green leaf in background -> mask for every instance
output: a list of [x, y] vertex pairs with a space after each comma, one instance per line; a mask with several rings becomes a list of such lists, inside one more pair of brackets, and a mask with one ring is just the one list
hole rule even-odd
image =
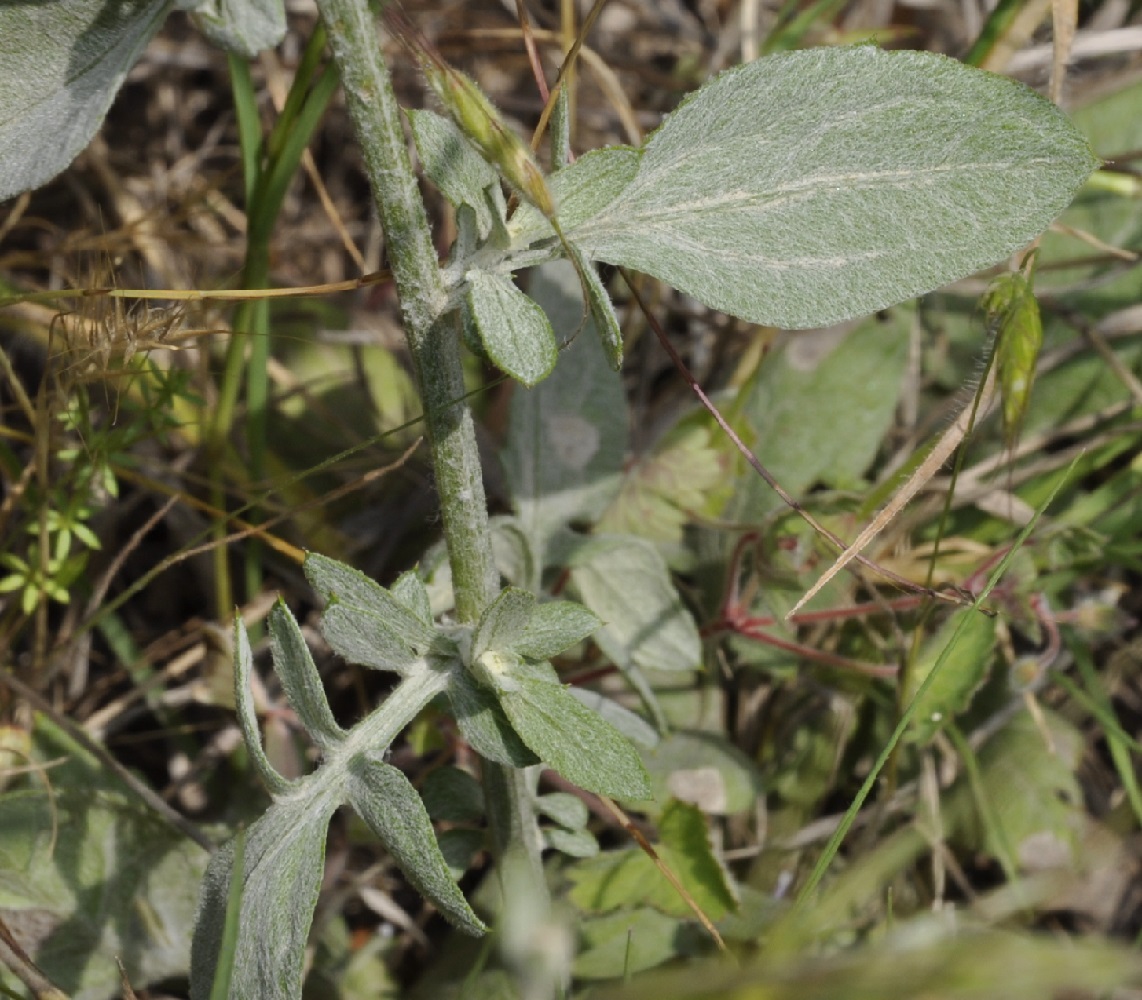
[[456, 823], [470, 823], [479, 822], [483, 819], [485, 810], [483, 792], [478, 780], [466, 771], [454, 766], [445, 765], [430, 772], [424, 780], [421, 790], [421, 797], [430, 816], [435, 820]]
[[439, 849], [430, 819], [421, 798], [403, 773], [371, 753], [360, 753], [348, 765], [353, 777], [348, 789], [348, 801], [377, 836], [416, 889], [429, 900], [458, 928], [476, 936], [487, 929], [473, 911], [455, 881]]
[[503, 371], [529, 388], [543, 380], [555, 365], [558, 353], [554, 332], [543, 309], [516, 286], [509, 277], [473, 269], [466, 275], [468, 288], [464, 303], [488, 357]]
[[[873, 318], [849, 330], [834, 329], [790, 335], [781, 350], [768, 353], [742, 395], [742, 410], [756, 434], [754, 449], [758, 458], [788, 492], [797, 497], [818, 481], [830, 487], [852, 488], [875, 457], [892, 422], [903, 385], [908, 358], [909, 334], [916, 314], [910, 307], [893, 310], [886, 319]], [[740, 480], [739, 490], [726, 515], [737, 520], [754, 520], [781, 507], [780, 499], [760, 478], [751, 475]]]
[[[529, 543], [534, 572], [538, 574], [547, 563], [547, 548], [552, 535], [574, 521], [592, 522], [601, 514], [617, 490], [628, 439], [627, 405], [621, 382], [612, 371], [591, 330], [585, 328], [562, 353], [553, 373], [539, 386], [528, 392], [515, 392], [512, 399], [508, 439], [503, 459], [520, 528]], [[570, 336], [578, 325], [582, 311], [579, 283], [572, 266], [564, 262], [544, 266], [531, 272], [530, 291], [563, 339]], [[538, 590], [538, 577], [527, 589]]]
[[[156, 981], [185, 974], [190, 958], [188, 944], [193, 923], [198, 884], [206, 868], [208, 854], [126, 793], [60, 731], [37, 715], [31, 743], [32, 764], [50, 776], [50, 785], [0, 794], [0, 908], [6, 926], [45, 973], [74, 1000], [99, 1000], [119, 993], [121, 979], [114, 959], [119, 956], [132, 983], [140, 990]], [[22, 997], [26, 993], [5, 971], [0, 971], [0, 983]]]
[[963, 609], [954, 612], [938, 631], [925, 642], [915, 662], [909, 666], [905, 688], [901, 696], [904, 706], [910, 702], [942, 656], [947, 645], [954, 641], [955, 645], [940, 667], [939, 673], [925, 692], [917, 705], [908, 738], [914, 742], [925, 743], [967, 706], [988, 675], [994, 657], [996, 641], [996, 619], [972, 609]]
[[718, 733], [674, 732], [662, 739], [655, 748], [644, 752], [643, 759], [650, 774], [655, 801], [665, 802], [672, 798], [695, 805], [708, 815], [728, 815], [753, 809], [764, 791], [759, 771], [751, 759]]
[[[616, 909], [647, 905], [676, 918], [692, 916], [691, 909], [643, 851], [633, 848], [620, 852], [612, 852], [576, 866], [568, 871], [572, 887], [568, 896], [578, 906], [588, 913], [606, 913]], [[736, 908], [736, 894], [729, 875], [712, 849], [706, 818], [698, 808], [674, 800], [668, 804], [659, 822], [659, 839], [654, 848], [662, 861], [675, 875], [710, 919], [715, 921]]]
[[568, 830], [579, 830], [585, 827], [591, 814], [582, 799], [569, 793], [557, 792], [538, 796], [536, 800], [537, 811]]
[[869, 945], [823, 954], [811, 948], [796, 954], [774, 955], [767, 951], [763, 958], [742, 966], [727, 962], [715, 967], [706, 962], [687, 970], [674, 968], [645, 976], [621, 990], [624, 1000], [692, 1000], [699, 997], [726, 1000], [891, 1000], [978, 1000], [1002, 996], [1006, 1000], [1032, 1000], [1071, 995], [1105, 995], [1134, 982], [1142, 972], [1142, 961], [1132, 949], [1089, 940], [1068, 940], [1064, 947], [1056, 934], [1035, 935], [975, 928], [962, 918], [954, 921], [935, 916], [898, 925], [895, 931]]
[[724, 439], [722, 432], [694, 423], [683, 423], [633, 466], [624, 478], [619, 494], [595, 527], [598, 532], [606, 534], [632, 534], [654, 541], [677, 545], [682, 541], [683, 529], [698, 514], [716, 514], [732, 490], [731, 463], [726, 451], [718, 446]]
[[1042, 727], [1029, 712], [1019, 713], [981, 749], [978, 758], [979, 786], [960, 781], [946, 809], [955, 841], [964, 847], [1004, 859], [1013, 851], [1012, 862], [1025, 872], [1053, 867], [1068, 867], [1073, 861], [1084, 823], [1083, 794], [1075, 775], [1083, 753], [1084, 736], [1061, 716], [1044, 710]]
[[506, 215], [498, 172], [476, 150], [453, 121], [431, 111], [411, 109], [406, 113], [425, 174], [455, 208], [465, 204], [475, 212], [477, 235], [486, 240], [497, 221], [492, 208], [498, 210], [501, 218]]
[[102, 0], [52, 0], [46, 3], [0, 3], [0, 170], [0, 201], [41, 185], [66, 168], [96, 133], [128, 71], [163, 23], [170, 7], [169, 0], [125, 0], [113, 4]]
[[583, 979], [615, 979], [656, 967], [678, 955], [677, 938], [681, 926], [678, 919], [646, 906], [634, 910], [581, 921], [577, 926], [582, 938], [582, 949], [576, 957], [573, 967], [574, 976]]
[[672, 584], [667, 566], [655, 547], [645, 540], [628, 536], [598, 536], [581, 544], [571, 557], [571, 581], [583, 603], [606, 623], [594, 636], [596, 642], [621, 669], [633, 665], [647, 670], [686, 671], [697, 669], [701, 663], [701, 644], [696, 625]]
[[230, 52], [247, 59], [252, 59], [260, 52], [277, 46], [283, 39], [287, 27], [284, 0], [176, 0], [176, 5], [191, 12], [198, 26], [211, 41]]
[[530, 749], [565, 778], [586, 790], [625, 800], [641, 800], [649, 797], [650, 787], [645, 770], [632, 744], [613, 727], [583, 705], [562, 686], [522, 671], [513, 676], [515, 690], [498, 692], [499, 702], [513, 727]]
[[753, 322], [788, 328], [823, 326], [885, 308], [994, 264], [1027, 244], [1060, 214], [1098, 163], [1085, 140], [1058, 108], [1022, 84], [968, 67], [938, 54], [861, 47], [813, 49], [770, 56], [722, 73], [684, 101], [646, 142], [635, 179], [601, 212], [579, 225], [564, 224], [565, 235], [591, 258], [644, 271], [715, 308]]

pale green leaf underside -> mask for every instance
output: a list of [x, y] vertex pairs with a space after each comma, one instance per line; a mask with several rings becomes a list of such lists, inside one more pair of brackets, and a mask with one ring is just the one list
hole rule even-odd
[[558, 351], [551, 325], [541, 308], [514, 285], [509, 277], [473, 269], [467, 274], [468, 292], [465, 302], [487, 354], [499, 368], [528, 387], [533, 386], [547, 376], [556, 363]]
[[0, 3], [0, 169], [0, 200], [42, 185], [65, 168], [92, 139], [129, 69], [163, 22], [170, 5], [166, 0], [125, 0], [116, 4], [100, 0], [53, 0], [47, 3]]
[[1085, 140], [1058, 109], [1023, 85], [926, 52], [889, 52], [862, 46], [781, 53], [723, 73], [686, 100], [646, 143], [635, 178], [599, 214], [563, 230], [589, 257], [649, 273], [713, 307], [755, 322], [794, 328], [825, 325], [886, 307], [994, 264], [1030, 242], [1063, 210], [1097, 163]]
[[286, 27], [286, 18], [283, 0], [179, 0], [179, 6], [192, 11], [199, 28], [216, 44], [244, 58], [251, 59], [260, 52], [274, 47], [282, 41]]

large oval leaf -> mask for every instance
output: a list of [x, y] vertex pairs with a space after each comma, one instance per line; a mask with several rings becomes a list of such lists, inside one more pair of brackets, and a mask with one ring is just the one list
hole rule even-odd
[[166, 16], [169, 0], [124, 0], [110, 4], [104, 0], [53, 0], [49, 2], [0, 3], [0, 200], [42, 185], [68, 166], [96, 133], [124, 77]]
[[998, 262], [1036, 237], [1066, 206], [1098, 163], [1085, 140], [1056, 107], [1023, 85], [926, 52], [890, 52], [865, 46], [781, 53], [723, 73], [686, 100], [648, 140], [634, 179], [601, 212], [565, 232], [590, 257], [649, 273], [716, 308], [755, 322], [791, 328], [821, 326], [884, 308]]

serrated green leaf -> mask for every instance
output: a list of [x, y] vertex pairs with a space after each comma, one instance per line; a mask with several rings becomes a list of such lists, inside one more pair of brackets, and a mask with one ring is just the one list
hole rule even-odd
[[907, 705], [936, 665], [948, 644], [954, 641], [955, 645], [941, 666], [939, 673], [917, 704], [909, 737], [912, 741], [925, 743], [958, 713], [964, 710], [987, 676], [995, 653], [996, 635], [996, 620], [973, 609], [962, 609], [955, 612], [924, 645], [916, 661], [908, 670], [906, 688], [902, 695], [902, 704]]
[[239, 616], [235, 618], [235, 661], [234, 665], [235, 705], [240, 728], [251, 759], [263, 782], [272, 794], [285, 793], [293, 784], [279, 773], [270, 762], [264, 750], [250, 683], [250, 678], [253, 671], [253, 659], [246, 628]]
[[276, 46], [282, 41], [287, 26], [283, 0], [178, 0], [177, 5], [191, 12], [199, 27], [214, 43], [237, 55], [251, 59], [261, 52]]
[[536, 600], [531, 593], [510, 586], [500, 593], [497, 597], [483, 612], [473, 636], [471, 654], [474, 661], [490, 651], [512, 652], [518, 639], [524, 634], [536, 606]]
[[492, 205], [487, 195], [490, 188], [502, 208], [501, 217], [506, 214], [498, 173], [479, 153], [451, 120], [428, 110], [407, 110], [407, 116], [425, 174], [455, 208], [466, 204], [475, 214], [477, 232], [480, 239], [486, 239], [496, 222]]
[[583, 938], [583, 947], [573, 964], [573, 974], [580, 979], [616, 979], [661, 965], [678, 954], [677, 936], [680, 928], [679, 920], [653, 909], [643, 907], [632, 911], [584, 920], [577, 926]]
[[[574, 520], [593, 521], [601, 514], [617, 489], [628, 438], [627, 404], [621, 383], [611, 370], [596, 339], [585, 329], [562, 353], [553, 374], [531, 392], [513, 394], [508, 439], [503, 459], [520, 528], [529, 546], [535, 575], [543, 570], [549, 538]], [[581, 309], [578, 280], [571, 265], [563, 262], [538, 268], [531, 273], [531, 292], [563, 339], [578, 326]], [[538, 576], [527, 588], [538, 587]]]
[[530, 660], [541, 661], [548, 660], [591, 635], [602, 623], [596, 615], [584, 606], [568, 601], [555, 601], [536, 605], [523, 632], [511, 645], [511, 650]]
[[585, 790], [627, 800], [639, 800], [649, 796], [650, 789], [646, 773], [634, 747], [614, 728], [584, 706], [560, 685], [522, 672], [516, 676], [515, 691], [499, 691], [499, 701], [512, 726], [531, 750], [563, 776]]
[[431, 628], [433, 624], [433, 616], [428, 591], [418, 572], [411, 570], [401, 574], [389, 590], [393, 598], [413, 613], [422, 622]]
[[348, 789], [348, 800], [367, 825], [371, 828], [418, 891], [437, 906], [450, 922], [467, 933], [481, 935], [486, 927], [473, 911], [457, 886], [439, 849], [429, 816], [421, 799], [404, 774], [371, 753], [360, 753], [348, 765], [353, 778]]
[[469, 773], [456, 767], [446, 765], [430, 772], [421, 787], [421, 796], [428, 813], [434, 820], [461, 823], [479, 822], [484, 817], [484, 798], [480, 783]]
[[302, 723], [318, 747], [324, 750], [344, 739], [345, 733], [334, 719], [319, 675], [306, 642], [296, 621], [280, 597], [269, 616], [269, 627], [274, 668], [280, 679], [287, 697]]
[[487, 355], [501, 370], [526, 386], [534, 386], [548, 375], [556, 363], [558, 352], [554, 332], [542, 308], [518, 288], [509, 277], [480, 270], [472, 270], [465, 276], [468, 288], [465, 300], [469, 315], [474, 322]]
[[428, 652], [436, 639], [435, 629], [411, 611], [384, 588], [350, 566], [314, 553], [307, 553], [303, 569], [308, 580], [321, 597], [328, 603], [336, 602], [346, 608], [364, 611], [376, 620], [375, 628], [381, 628], [394, 635], [397, 640], [421, 654]]
[[540, 760], [526, 745], [512, 727], [492, 691], [480, 685], [466, 668], [458, 667], [453, 671], [448, 693], [454, 716], [465, 740], [480, 755], [503, 765], [521, 768], [536, 764]]
[[696, 625], [673, 585], [663, 558], [648, 541], [628, 536], [599, 536], [582, 545], [571, 559], [571, 580], [582, 601], [606, 623], [594, 636], [596, 642], [621, 669], [633, 664], [644, 669], [668, 671], [686, 671], [698, 668], [701, 662], [701, 645]]
[[[300, 997], [307, 940], [324, 870], [324, 855], [329, 820], [341, 801], [334, 788], [319, 789], [312, 783], [307, 795], [277, 800], [246, 834], [243, 864], [244, 879], [238, 937], [229, 995], [234, 1000], [261, 1000], [266, 997]], [[203, 880], [191, 953], [191, 1000], [208, 1000], [221, 943], [234, 859], [233, 840], [214, 854]]]
[[723, 72], [692, 95], [648, 139], [634, 180], [601, 212], [563, 232], [590, 257], [649, 273], [719, 310], [759, 323], [789, 328], [822, 326], [876, 311], [987, 267], [1026, 245], [1068, 205], [1078, 188], [1098, 164], [1085, 140], [1054, 105], [1020, 84], [927, 52], [887, 51], [868, 46], [784, 52]]
[[630, 534], [656, 541], [676, 544], [681, 541], [684, 527], [698, 514], [707, 512], [716, 495], [724, 503], [732, 487], [732, 477], [728, 476], [731, 460], [719, 446], [710, 427], [691, 424], [679, 428], [631, 468], [624, 478], [620, 492], [598, 523], [596, 530], [606, 534]]
[[170, 8], [169, 0], [125, 0], [116, 4], [99, 0], [55, 0], [49, 3], [0, 3], [0, 201], [44, 184], [70, 164], [97, 131], [128, 71], [162, 24]]
[[[640, 850], [630, 849], [577, 866], [568, 873], [572, 886], [569, 896], [576, 905], [589, 912], [604, 913], [622, 907], [650, 905], [663, 912], [680, 918], [692, 915], [689, 906], [656, 867], [650, 857]], [[675, 875], [708, 917], [716, 921], [736, 907], [736, 896], [728, 874], [712, 850], [706, 820], [700, 809], [675, 801], [668, 804], [659, 823], [659, 839], [654, 848], [662, 861]]]

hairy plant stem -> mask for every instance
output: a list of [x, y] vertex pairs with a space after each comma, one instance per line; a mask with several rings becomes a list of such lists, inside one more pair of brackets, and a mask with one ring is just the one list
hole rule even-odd
[[[385, 236], [389, 261], [400, 302], [414, 373], [423, 404], [453, 582], [457, 616], [461, 622], [474, 622], [499, 591], [499, 581], [492, 557], [490, 530], [472, 414], [463, 399], [465, 392], [456, 317], [445, 313], [447, 299], [425, 211], [411, 163], [399, 108], [377, 39], [375, 21], [366, 0], [317, 0], [334, 59], [340, 71], [348, 108], [360, 143]], [[538, 888], [544, 885], [537, 837], [529, 833], [537, 828], [531, 799], [521, 773], [486, 760], [482, 763], [489, 818], [498, 861], [513, 842], [526, 848]]]

